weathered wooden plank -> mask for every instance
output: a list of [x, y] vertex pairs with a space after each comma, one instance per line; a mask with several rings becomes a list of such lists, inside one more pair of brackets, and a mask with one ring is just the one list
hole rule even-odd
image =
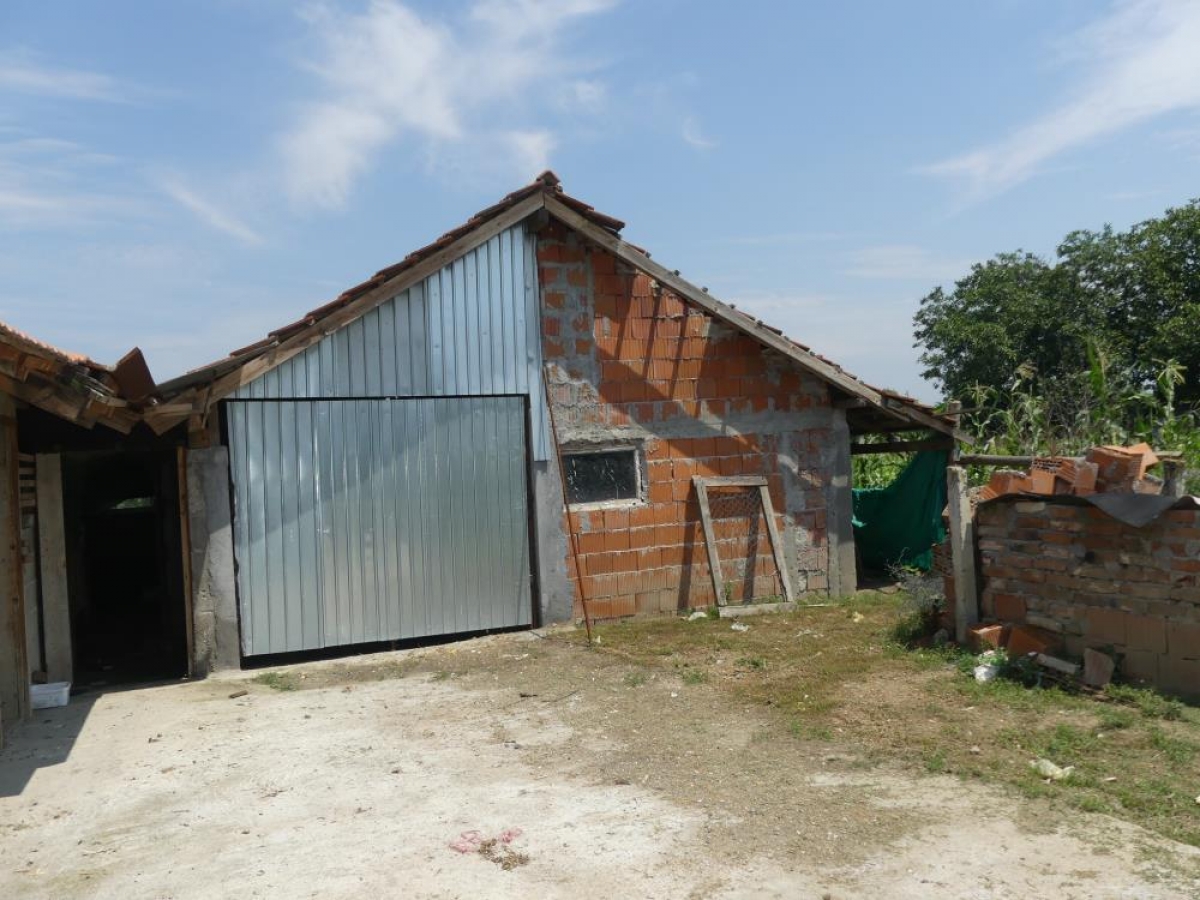
[[66, 552], [61, 458], [59, 454], [39, 454], [37, 461], [37, 487], [39, 546], [43, 620], [47, 676], [50, 681], [71, 681], [73, 676], [73, 662]]
[[698, 494], [702, 527], [705, 539], [705, 544], [710, 567], [710, 573], [715, 597], [715, 601], [718, 606], [724, 606], [724, 595], [720, 561], [713, 528], [705, 478], [694, 476], [693, 483]]
[[926, 440], [901, 441], [865, 444], [851, 444], [850, 451], [852, 455], [866, 455], [890, 453], [908, 453], [932, 450], [951, 450], [954, 446], [953, 440], [947, 439], [930, 439]]
[[176, 447], [176, 468], [178, 507], [182, 560], [182, 580], [185, 611], [185, 633], [188, 677], [193, 675], [194, 642], [192, 557], [187, 472], [187, 449], [183, 447]]
[[0, 722], [9, 724], [27, 716], [29, 712], [29, 672], [25, 626], [22, 567], [20, 559], [20, 516], [18, 506], [17, 474], [18, 470], [17, 425], [14, 403], [11, 397], [0, 394]]
[[784, 591], [785, 598], [788, 602], [792, 602], [794, 598], [789, 575], [783, 551], [783, 547], [775, 521], [773, 506], [768, 487], [764, 485], [759, 488], [764, 517], [765, 516], [773, 554], [777, 567]]
[[706, 487], [757, 487], [768, 484], [767, 478], [760, 476], [695, 476], [695, 480], [702, 481]]

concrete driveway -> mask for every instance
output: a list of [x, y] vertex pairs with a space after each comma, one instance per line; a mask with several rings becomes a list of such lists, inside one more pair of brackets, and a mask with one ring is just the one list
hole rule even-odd
[[33, 898], [519, 898], [537, 897], [888, 898], [1190, 898], [1200, 895], [1200, 853], [1105, 817], [1070, 814], [949, 778], [915, 776], [840, 746], [794, 740], [763, 710], [743, 707], [711, 690], [526, 632], [401, 653], [293, 667], [255, 682], [253, 673], [76, 698], [68, 708], [39, 712], [0, 755], [0, 897]]

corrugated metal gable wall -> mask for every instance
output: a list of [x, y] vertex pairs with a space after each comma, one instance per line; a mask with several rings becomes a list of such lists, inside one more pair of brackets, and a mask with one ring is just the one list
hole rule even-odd
[[503, 232], [426, 279], [235, 392], [230, 399], [355, 398], [521, 394], [529, 395], [534, 458], [548, 460], [550, 445], [542, 372], [535, 237], [519, 224]]

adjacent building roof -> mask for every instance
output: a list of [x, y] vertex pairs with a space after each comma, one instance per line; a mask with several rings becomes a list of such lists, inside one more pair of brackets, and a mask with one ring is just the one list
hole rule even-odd
[[[0, 321], [0, 391], [76, 424], [89, 428], [100, 423], [127, 434], [141, 417], [122, 394], [118, 369], [107, 367], [82, 355], [63, 350], [41, 341]], [[121, 362], [128, 368], [129, 355]]]

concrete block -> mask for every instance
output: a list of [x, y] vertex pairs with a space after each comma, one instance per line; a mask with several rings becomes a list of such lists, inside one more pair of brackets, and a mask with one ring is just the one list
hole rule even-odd
[[1004, 624], [972, 625], [968, 630], [968, 642], [972, 649], [978, 652], [991, 648], [997, 649], [1002, 648], [1006, 645], [1011, 627]]
[[1176, 659], [1200, 659], [1200, 624], [1176, 622], [1166, 623], [1166, 648], [1164, 652]]
[[1030, 613], [1025, 616], [1025, 624], [1057, 633], [1064, 633], [1064, 627], [1062, 622], [1057, 619], [1042, 615], [1039, 615]]
[[1162, 656], [1159, 660], [1158, 686], [1167, 690], [1191, 697], [1200, 696], [1200, 660], [1188, 660]]
[[1096, 646], [1110, 644], [1123, 646], [1127, 644], [1127, 623], [1128, 615], [1122, 610], [1092, 607], [1087, 609], [1085, 616], [1085, 636], [1089, 645]]
[[1027, 607], [1025, 598], [1017, 594], [1005, 593], [997, 593], [992, 596], [996, 618], [1002, 621], [1012, 623], [1019, 623], [1024, 621], [1027, 613]]
[[1151, 684], [1159, 684], [1159, 664], [1161, 657], [1157, 654], [1140, 651], [1132, 651], [1124, 654], [1121, 660], [1120, 669], [1123, 675], [1129, 680]]
[[1115, 667], [1115, 662], [1113, 658], [1099, 651], [1090, 648], [1083, 651], [1084, 662], [1084, 670], [1083, 679], [1084, 683], [1093, 687], [1102, 687], [1110, 683]]
[[1031, 653], [1053, 654], [1062, 643], [1056, 634], [1040, 629], [1027, 626], [1016, 626], [1011, 629], [1006, 648], [1010, 656], [1022, 656]]
[[1148, 616], [1128, 615], [1126, 619], [1127, 627], [1127, 645], [1130, 650], [1138, 650], [1162, 654], [1167, 653], [1167, 630], [1165, 621], [1161, 618]]

